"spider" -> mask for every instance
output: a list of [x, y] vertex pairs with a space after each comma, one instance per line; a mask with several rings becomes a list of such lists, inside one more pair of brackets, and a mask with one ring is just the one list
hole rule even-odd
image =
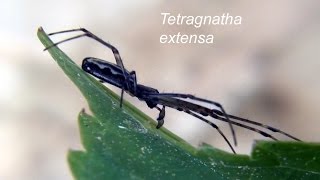
[[[257, 122], [229, 114], [228, 115], [220, 103], [213, 101], [197, 97], [191, 94], [169, 93], [160, 93], [157, 89], [137, 83], [137, 78], [135, 70], [130, 72], [125, 68], [118, 50], [114, 46], [100, 38], [84, 28], [80, 28], [78, 29], [74, 29], [56, 32], [48, 34], [49, 36], [59, 34], [80, 31], [84, 33], [65, 39], [45, 48], [45, 50], [62, 43], [82, 37], [88, 37], [97, 41], [112, 50], [116, 61], [116, 64], [93, 57], [88, 57], [83, 60], [82, 65], [83, 70], [88, 73], [99, 79], [100, 83], [108, 83], [122, 89], [121, 90], [120, 107], [122, 106], [124, 91], [130, 95], [136, 97], [141, 101], [145, 101], [148, 107], [152, 109], [155, 108], [159, 111], [156, 128], [160, 128], [164, 123], [165, 111], [165, 107], [169, 107], [186, 113], [197, 118], [215, 128], [228, 145], [234, 154], [236, 153], [233, 147], [228, 139], [216, 124], [205, 118], [207, 117], [211, 117], [228, 123], [231, 130], [233, 139], [235, 146], [237, 145], [236, 135], [232, 125], [235, 125], [250, 130], [277, 141], [275, 137], [268, 133], [248, 125], [243, 124], [242, 122], [257, 126], [286, 136], [297, 141], [301, 141], [301, 140], [291, 135], [276, 128]], [[203, 103], [216, 106], [217, 109], [212, 109], [196, 103]], [[186, 100], [188, 99], [192, 100], [192, 102]]]

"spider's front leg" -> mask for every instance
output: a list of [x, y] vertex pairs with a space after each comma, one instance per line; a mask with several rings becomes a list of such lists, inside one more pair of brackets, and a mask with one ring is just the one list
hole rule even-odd
[[[47, 34], [50, 36], [58, 34], [73, 32], [81, 31], [84, 33], [79, 35], [71, 37], [53, 44], [50, 46], [45, 48], [44, 50], [47, 50], [52, 47], [68, 41], [83, 37], [87, 37], [92, 39], [100, 43], [110, 49], [112, 52], [116, 61], [116, 63], [122, 70], [122, 75], [124, 76], [125, 80], [126, 86], [129, 87], [128, 82], [128, 74], [124, 71], [126, 71], [121, 57], [119, 52], [117, 48], [116, 48], [111, 44], [103, 40], [88, 30], [84, 28], [79, 28], [77, 29], [73, 29], [67, 30], [51, 33]], [[124, 89], [124, 87], [122, 87], [120, 105], [122, 108]]]

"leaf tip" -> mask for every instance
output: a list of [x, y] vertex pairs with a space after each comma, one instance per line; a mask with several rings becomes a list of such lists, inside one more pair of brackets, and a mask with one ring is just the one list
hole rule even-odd
[[41, 31], [43, 31], [43, 29], [41, 25], [39, 28], [38, 26], [38, 32]]
[[38, 37], [40, 34], [44, 33], [44, 31], [41, 25], [39, 28], [38, 26], [37, 33]]

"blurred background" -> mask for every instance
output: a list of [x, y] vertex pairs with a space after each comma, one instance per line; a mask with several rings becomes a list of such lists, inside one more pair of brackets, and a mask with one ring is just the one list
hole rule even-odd
[[[0, 9], [0, 160], [0, 179], [72, 179], [66, 159], [67, 149], [82, 149], [77, 124], [77, 115], [83, 107], [87, 108], [87, 104], [78, 90], [64, 74], [47, 52], [43, 52], [43, 47], [36, 35], [37, 27], [42, 26], [46, 32], [51, 32], [73, 28], [84, 27], [90, 30], [103, 39], [109, 41], [119, 49], [127, 69], [136, 71], [140, 83], [154, 87], [164, 92], [188, 93], [220, 102], [229, 113], [244, 117], [276, 127], [309, 142], [319, 142], [320, 138], [319, 134], [320, 74], [320, 2], [315, 0], [307, 1], [226, 1], [136, 1], [75, 1], [3, 0]], [[168, 109], [164, 126], [195, 146], [205, 142], [227, 151], [231, 151], [216, 131], [206, 124], [185, 114]], [[188, 26], [174, 26], [162, 25], [161, 11], [184, 15], [221, 15], [225, 13], [235, 16], [242, 16], [242, 26], [203, 26], [198, 29]], [[83, 38], [60, 46], [76, 63], [80, 64], [83, 58], [89, 56], [98, 57], [114, 62], [113, 53], [90, 39]], [[214, 44], [159, 44], [159, 37], [163, 34], [215, 34]], [[238, 153], [249, 154], [255, 139], [265, 139], [260, 135], [244, 129], [236, 128], [239, 144], [236, 149]], [[130, 101], [152, 117], [157, 118], [157, 111], [148, 109], [144, 103], [126, 95], [125, 98]], [[215, 121], [229, 137], [228, 124]], [[61, 35], [52, 38], [56, 41], [69, 37]], [[280, 139], [289, 140], [284, 136], [276, 136]]]

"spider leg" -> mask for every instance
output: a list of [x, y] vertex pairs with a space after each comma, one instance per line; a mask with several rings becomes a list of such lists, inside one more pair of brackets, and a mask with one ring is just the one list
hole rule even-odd
[[[83, 34], [68, 38], [64, 40], [57, 42], [50, 46], [44, 49], [45, 50], [46, 50], [54, 46], [56, 46], [62, 43], [75, 39], [86, 36], [97, 41], [107, 47], [113, 52], [117, 65], [121, 67], [123, 70], [125, 69], [119, 52], [114, 46], [98, 37], [88, 30], [84, 28], [77, 28], [79, 29], [75, 29], [60, 31], [47, 34], [50, 36], [58, 34], [66, 33], [71, 32], [81, 31], [85, 34]], [[125, 77], [125, 74], [124, 75]]]
[[124, 94], [124, 90], [123, 86], [121, 90], [120, 103], [120, 108], [122, 108], [123, 100]]
[[277, 141], [279, 140], [270, 134], [253, 127], [239, 123], [231, 120], [229, 121], [225, 118], [218, 116], [213, 117], [218, 120], [224, 121], [225, 122], [229, 122], [237, 126], [242, 127], [249, 130], [253, 131], [260, 134], [265, 137], [272, 139], [276, 141]]
[[[228, 120], [224, 117], [222, 112], [219, 111], [220, 116], [214, 113], [214, 111], [210, 109], [193, 103], [179, 99], [169, 97], [159, 97], [158, 95], [157, 100], [158, 104], [161, 104], [175, 109], [179, 111], [183, 111], [189, 114], [191, 114], [187, 112], [192, 112], [193, 114], [197, 114], [197, 116], [194, 116], [202, 120], [203, 116], [209, 116], [206, 114], [201, 113], [204, 111], [198, 111], [201, 110], [207, 110], [207, 112], [212, 112], [208, 115], [215, 119], [230, 123], [237, 126], [253, 131], [262, 135], [263, 136], [274, 140], [277, 141], [275, 137], [268, 133], [248, 125], [242, 124], [238, 122], [232, 120]], [[212, 122], [204, 121], [205, 122], [212, 126], [211, 123]]]
[[[219, 108], [220, 108], [221, 112], [223, 112], [223, 116], [227, 117], [226, 118], [232, 133], [233, 138], [235, 146], [237, 146], [237, 141], [234, 129], [232, 125], [233, 124], [229, 122], [230, 120], [229, 116], [228, 115], [225, 111], [223, 107], [220, 103], [213, 101], [208, 100], [201, 98], [199, 98], [190, 94], [186, 94], [172, 93], [160, 93], [158, 94], [154, 94], [155, 96], [163, 96], [168, 97], [179, 98], [195, 100], [202, 102], [209, 103], [207, 104], [212, 104]], [[152, 96], [153, 94], [149, 94]]]
[[219, 133], [227, 143], [230, 148], [235, 155], [236, 153], [234, 149], [229, 141], [224, 134], [219, 128], [217, 125], [204, 118], [197, 114], [191, 111], [184, 109], [183, 110], [183, 111], [203, 121], [210, 125], [218, 131]]
[[[301, 141], [301, 140], [283, 131], [281, 131], [281, 130], [267, 125], [257, 122], [247, 119], [232, 115], [229, 114], [229, 116], [232, 120], [233, 119], [244, 122], [258, 126], [269, 130], [276, 133], [279, 133], [288, 137], [297, 141]], [[223, 116], [223, 113], [221, 111], [214, 109], [213, 111], [216, 115]]]
[[[84, 37], [86, 37], [85, 36], [95, 40], [112, 50], [114, 56], [116, 61], [117, 65], [121, 67], [123, 75], [124, 76], [126, 85], [129, 87], [128, 78], [126, 72], [125, 74], [125, 69], [119, 52], [114, 46], [95, 35], [91, 32], [84, 28], [80, 28], [76, 29], [73, 29], [67, 30], [51, 33], [48, 34], [49, 36], [59, 34], [71, 32], [75, 32], [80, 31], [84, 33], [85, 34], [82, 34], [68, 38], [64, 40], [57, 42], [50, 46], [45, 48], [44, 50], [48, 50], [50, 48], [58, 45], [65, 42], [79, 38]], [[122, 88], [120, 104], [120, 107], [122, 107], [124, 89]]]

